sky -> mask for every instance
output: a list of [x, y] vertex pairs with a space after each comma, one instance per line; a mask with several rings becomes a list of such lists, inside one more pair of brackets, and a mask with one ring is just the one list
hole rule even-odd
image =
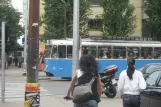
[[23, 10], [23, 0], [12, 0], [12, 5], [20, 11], [22, 12]]
[[[23, 0], [12, 0], [12, 4], [14, 7], [15, 8], [19, 10], [21, 12], [23, 12]], [[21, 36], [20, 39], [17, 40], [18, 43], [22, 45], [22, 37], [24, 36]], [[21, 21], [22, 21], [22, 20], [21, 19]]]

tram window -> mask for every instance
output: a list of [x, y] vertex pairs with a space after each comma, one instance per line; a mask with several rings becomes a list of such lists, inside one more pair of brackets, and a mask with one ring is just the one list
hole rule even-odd
[[152, 55], [153, 56], [152, 54], [153, 50], [151, 47], [141, 47], [141, 59], [152, 59]]
[[157, 59], [161, 59], [161, 48], [154, 48], [154, 58]]
[[83, 55], [87, 55], [88, 53], [88, 47], [84, 46], [82, 48], [82, 53]]
[[98, 58], [101, 59], [110, 59], [111, 57], [111, 52], [112, 54], [111, 49], [111, 47], [109, 46], [110, 47], [106, 46], [108, 47], [98, 47]]
[[128, 47], [127, 50], [127, 56], [130, 57], [134, 57], [132, 58], [138, 59], [139, 57], [140, 52], [139, 54], [139, 48], [137, 47]]
[[59, 58], [66, 58], [66, 46], [64, 45], [60, 46], [58, 46], [58, 54]]
[[72, 46], [67, 46], [67, 57], [68, 59], [72, 59]]
[[53, 46], [52, 51], [52, 53], [51, 57], [54, 58], [58, 58], [57, 46]]
[[111, 58], [116, 59], [125, 59], [126, 57], [126, 48], [124, 47], [113, 47], [113, 57]]
[[52, 46], [46, 46], [46, 55], [45, 56], [46, 58], [50, 58], [50, 57]]
[[82, 53], [83, 55], [90, 54], [94, 56], [96, 59], [97, 50], [95, 46], [83, 46], [82, 49]]

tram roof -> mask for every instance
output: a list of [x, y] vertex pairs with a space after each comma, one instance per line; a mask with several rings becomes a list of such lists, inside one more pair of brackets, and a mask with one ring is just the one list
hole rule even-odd
[[[81, 45], [86, 46], [116, 46], [120, 47], [124, 46], [127, 47], [125, 46], [130, 47], [141, 47], [139, 46], [144, 47], [161, 47], [161, 42], [157, 41], [134, 41], [118, 40], [97, 40], [85, 39], [81, 39]], [[69, 39], [71, 38], [64, 40], [51, 40], [47, 42], [47, 45], [73, 45], [73, 39]]]

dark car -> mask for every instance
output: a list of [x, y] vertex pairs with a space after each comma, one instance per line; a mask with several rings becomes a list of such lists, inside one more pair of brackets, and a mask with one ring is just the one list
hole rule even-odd
[[151, 63], [147, 64], [144, 66], [138, 69], [138, 70], [142, 72], [144, 77], [145, 78], [156, 69], [156, 68], [161, 67], [161, 63]]
[[156, 69], [150, 74], [145, 78], [147, 84], [147, 88], [143, 91], [141, 93], [141, 107], [161, 107], [161, 67], [160, 67]]

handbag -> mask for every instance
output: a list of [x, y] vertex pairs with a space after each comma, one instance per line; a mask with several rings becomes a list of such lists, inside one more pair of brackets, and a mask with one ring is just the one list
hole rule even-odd
[[72, 92], [73, 100], [74, 103], [77, 104], [84, 102], [82, 101], [87, 101], [93, 94], [91, 87], [92, 88], [93, 81], [94, 83], [95, 78], [93, 77], [91, 81], [88, 83], [79, 85], [75, 85]]

